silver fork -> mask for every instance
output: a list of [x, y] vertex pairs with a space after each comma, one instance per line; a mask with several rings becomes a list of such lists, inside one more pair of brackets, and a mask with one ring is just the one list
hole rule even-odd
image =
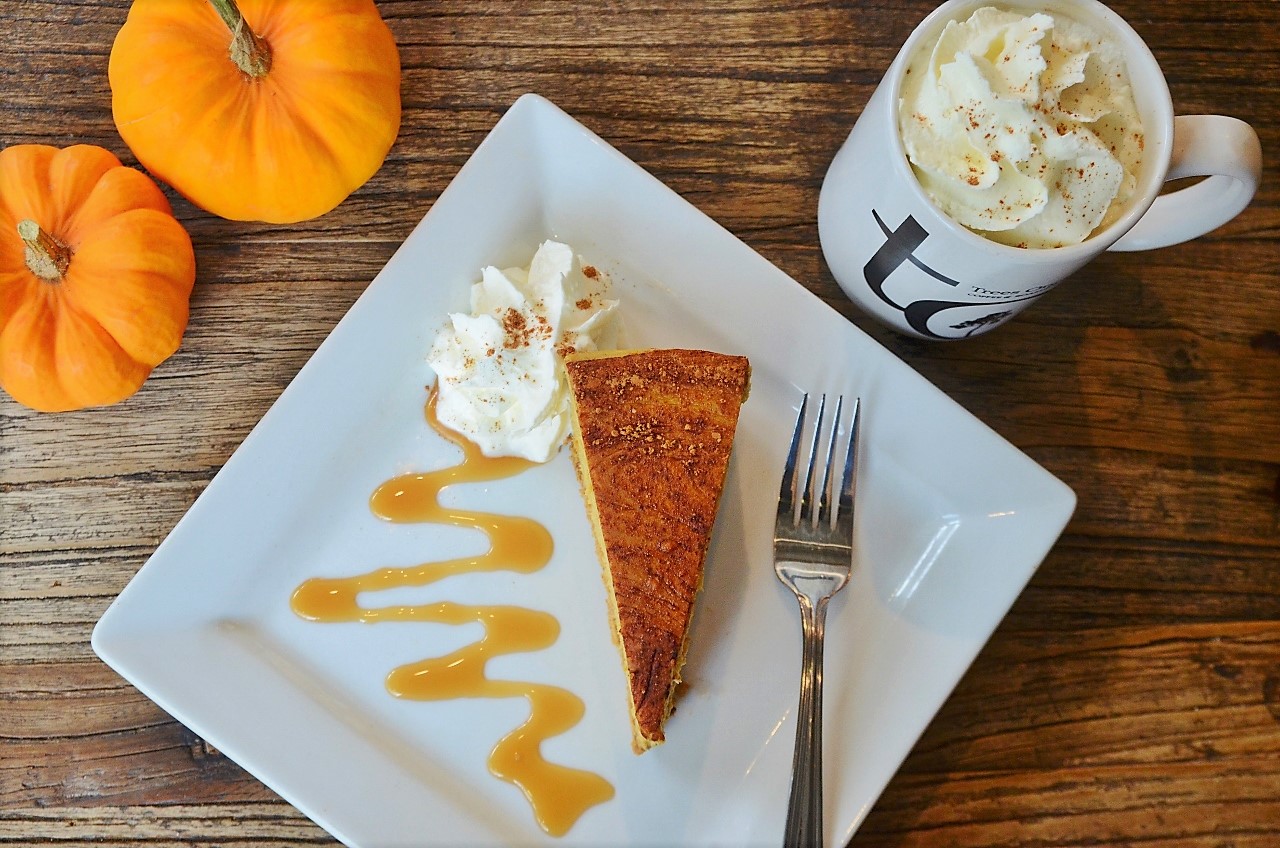
[[801, 467], [801, 442], [810, 397], [806, 393], [798, 416], [781, 486], [775, 529], [774, 549], [775, 571], [779, 579], [796, 594], [801, 612], [803, 639], [802, 669], [792, 779], [784, 843], [785, 848], [821, 848], [823, 838], [822, 785], [822, 679], [824, 630], [828, 600], [848, 582], [852, 567], [855, 492], [857, 472], [861, 410], [860, 400], [856, 400], [840, 475], [832, 474], [836, 460], [837, 436], [843, 409], [843, 395], [837, 399], [835, 413], [826, 428], [825, 461], [819, 462], [819, 447], [824, 428], [826, 395], [819, 402], [807, 459]]

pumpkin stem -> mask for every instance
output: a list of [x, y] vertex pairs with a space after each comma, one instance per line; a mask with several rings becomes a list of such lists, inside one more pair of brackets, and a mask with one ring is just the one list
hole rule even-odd
[[64, 277], [71, 262], [72, 252], [69, 247], [56, 239], [40, 227], [34, 220], [24, 219], [17, 224], [18, 234], [25, 244], [25, 258], [28, 268], [37, 276], [49, 282], [60, 282]]
[[229, 52], [232, 61], [246, 74], [253, 78], [261, 77], [267, 74], [271, 66], [272, 56], [270, 47], [265, 40], [253, 32], [241, 13], [235, 0], [208, 0], [231, 32], [232, 36]]

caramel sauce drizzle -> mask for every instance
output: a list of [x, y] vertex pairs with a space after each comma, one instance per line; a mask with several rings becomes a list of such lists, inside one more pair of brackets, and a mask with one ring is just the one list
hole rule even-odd
[[462, 450], [464, 459], [457, 465], [429, 472], [400, 475], [380, 485], [370, 497], [370, 508], [378, 516], [395, 523], [428, 522], [482, 530], [490, 539], [490, 548], [485, 554], [401, 568], [384, 568], [346, 578], [312, 578], [302, 583], [290, 598], [293, 611], [301, 617], [318, 622], [422, 621], [450, 624], [481, 623], [485, 634], [479, 641], [447, 655], [394, 668], [385, 679], [388, 690], [397, 697], [427, 701], [472, 697], [497, 698], [524, 697], [530, 704], [530, 719], [497, 742], [487, 762], [492, 775], [520, 787], [531, 805], [538, 824], [552, 836], [564, 835], [587, 810], [614, 797], [614, 788], [598, 774], [549, 762], [541, 756], [541, 742], [574, 728], [586, 710], [580, 698], [565, 689], [543, 684], [489, 679], [485, 673], [486, 661], [495, 656], [546, 649], [556, 641], [561, 627], [549, 613], [512, 606], [470, 606], [448, 602], [368, 608], [358, 603], [358, 594], [394, 588], [425, 586], [456, 574], [505, 570], [531, 574], [549, 562], [554, 544], [548, 531], [533, 519], [450, 508], [439, 504], [439, 491], [450, 485], [503, 479], [522, 472], [534, 463], [519, 458], [486, 458], [475, 445], [440, 424], [435, 414], [435, 391], [426, 405], [426, 418], [434, 430]]

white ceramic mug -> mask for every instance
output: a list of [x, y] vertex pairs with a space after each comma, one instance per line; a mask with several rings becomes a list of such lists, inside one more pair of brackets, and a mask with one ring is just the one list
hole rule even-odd
[[[1101, 252], [1157, 248], [1193, 239], [1231, 220], [1249, 204], [1261, 178], [1261, 147], [1252, 127], [1234, 118], [1204, 115], [1174, 117], [1169, 89], [1158, 64], [1143, 41], [1119, 15], [1095, 0], [949, 0], [927, 17], [906, 41], [830, 166], [821, 190], [818, 214], [820, 240], [827, 263], [846, 295], [871, 315], [905, 334], [928, 339], [958, 339], [985, 332], [1009, 319]], [[900, 93], [906, 69], [919, 50], [930, 50], [949, 20], [966, 20], [975, 9], [991, 5], [1028, 14], [1037, 11], [1066, 15], [1107, 35], [1122, 48], [1146, 139], [1135, 193], [1120, 218], [1076, 245], [1040, 249], [1005, 246], [969, 230], [943, 213], [916, 180], [898, 130]], [[1209, 176], [1196, 184], [1159, 197], [1165, 181], [1191, 176]]]

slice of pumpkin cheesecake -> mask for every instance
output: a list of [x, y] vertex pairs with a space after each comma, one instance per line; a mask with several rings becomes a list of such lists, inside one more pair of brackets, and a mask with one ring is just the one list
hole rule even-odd
[[606, 584], [612, 625], [630, 687], [633, 748], [638, 754], [665, 740], [664, 728], [685, 659], [695, 598], [702, 585], [703, 567], [725, 481], [740, 408], [749, 390], [750, 367], [747, 358], [697, 350], [655, 349], [569, 355], [565, 363], [571, 394], [574, 456]]

